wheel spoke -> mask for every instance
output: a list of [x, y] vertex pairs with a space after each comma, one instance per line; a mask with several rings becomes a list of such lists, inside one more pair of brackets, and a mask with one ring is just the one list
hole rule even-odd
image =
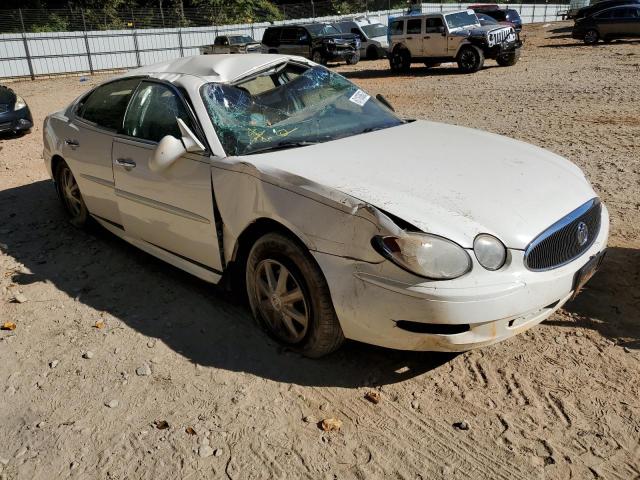
[[283, 266], [281, 266], [279, 271], [277, 283], [275, 290], [276, 295], [282, 295], [286, 290], [286, 285], [289, 274], [288, 270]]
[[289, 307], [285, 307], [283, 310], [283, 316], [290, 318], [297, 322], [297, 323], [303, 327], [306, 327], [307, 323], [308, 323], [306, 315], [303, 314]]
[[303, 299], [303, 295], [301, 290], [298, 286], [294, 289], [281, 296], [281, 300], [283, 304], [287, 305], [291, 305], [294, 303]]
[[274, 292], [276, 287], [276, 281], [273, 270], [273, 266], [271, 262], [266, 262], [264, 268], [265, 272], [269, 290], [269, 293]]
[[294, 338], [298, 336], [298, 332], [295, 327], [293, 323], [292, 318], [286, 314], [285, 313], [282, 317], [282, 322], [287, 330], [290, 334]]
[[268, 287], [265, 283], [261, 278], [258, 278], [257, 282], [257, 285], [259, 293], [268, 298], [270, 294]]

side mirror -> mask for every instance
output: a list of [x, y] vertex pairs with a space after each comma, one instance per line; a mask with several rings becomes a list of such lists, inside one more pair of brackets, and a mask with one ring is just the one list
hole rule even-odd
[[149, 167], [152, 172], [160, 172], [167, 169], [183, 155], [187, 152], [181, 140], [178, 139], [171, 135], [167, 135], [161, 139], [151, 157], [149, 161]]
[[395, 112], [395, 110], [388, 100], [381, 94], [377, 94], [376, 97], [376, 99], [390, 110]]
[[205, 147], [181, 119], [177, 118], [177, 122], [181, 132], [182, 139], [180, 140], [171, 135], [167, 135], [161, 139], [149, 161], [149, 168], [154, 172], [160, 172], [167, 169], [187, 152], [200, 152], [205, 150]]
[[445, 30], [444, 26], [439, 26], [438, 28], [438, 32], [444, 35], [445, 35]]

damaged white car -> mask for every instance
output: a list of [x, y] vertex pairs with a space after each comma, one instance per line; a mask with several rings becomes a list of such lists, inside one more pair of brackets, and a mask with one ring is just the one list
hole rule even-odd
[[570, 162], [540, 148], [492, 134], [444, 124], [402, 120], [381, 100], [375, 99], [338, 74], [300, 57], [249, 54], [241, 56], [196, 56], [145, 67], [98, 86], [61, 111], [47, 116], [44, 126], [44, 159], [72, 223], [82, 225], [91, 217], [113, 233], [151, 254], [212, 283], [225, 279], [245, 286], [251, 308], [261, 325], [275, 338], [310, 357], [335, 351], [345, 338], [398, 349], [460, 351], [504, 340], [541, 322], [575, 295], [597, 269], [606, 246], [609, 224], [607, 211], [580, 170]]

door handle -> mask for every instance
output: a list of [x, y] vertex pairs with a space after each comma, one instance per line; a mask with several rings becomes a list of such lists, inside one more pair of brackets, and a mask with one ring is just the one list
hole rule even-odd
[[64, 141], [65, 145], [73, 147], [77, 147], [79, 146], [79, 142], [77, 140], [69, 139], [65, 139]]
[[131, 169], [136, 167], [136, 162], [132, 160], [128, 159], [116, 159], [116, 164], [123, 167], [127, 170], [131, 170]]

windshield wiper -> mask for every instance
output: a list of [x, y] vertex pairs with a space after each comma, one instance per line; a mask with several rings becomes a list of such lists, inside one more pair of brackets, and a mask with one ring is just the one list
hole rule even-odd
[[260, 148], [247, 152], [248, 155], [267, 152], [292, 148], [296, 148], [301, 147], [317, 144], [321, 142], [315, 141], [281, 141], [276, 144]]

